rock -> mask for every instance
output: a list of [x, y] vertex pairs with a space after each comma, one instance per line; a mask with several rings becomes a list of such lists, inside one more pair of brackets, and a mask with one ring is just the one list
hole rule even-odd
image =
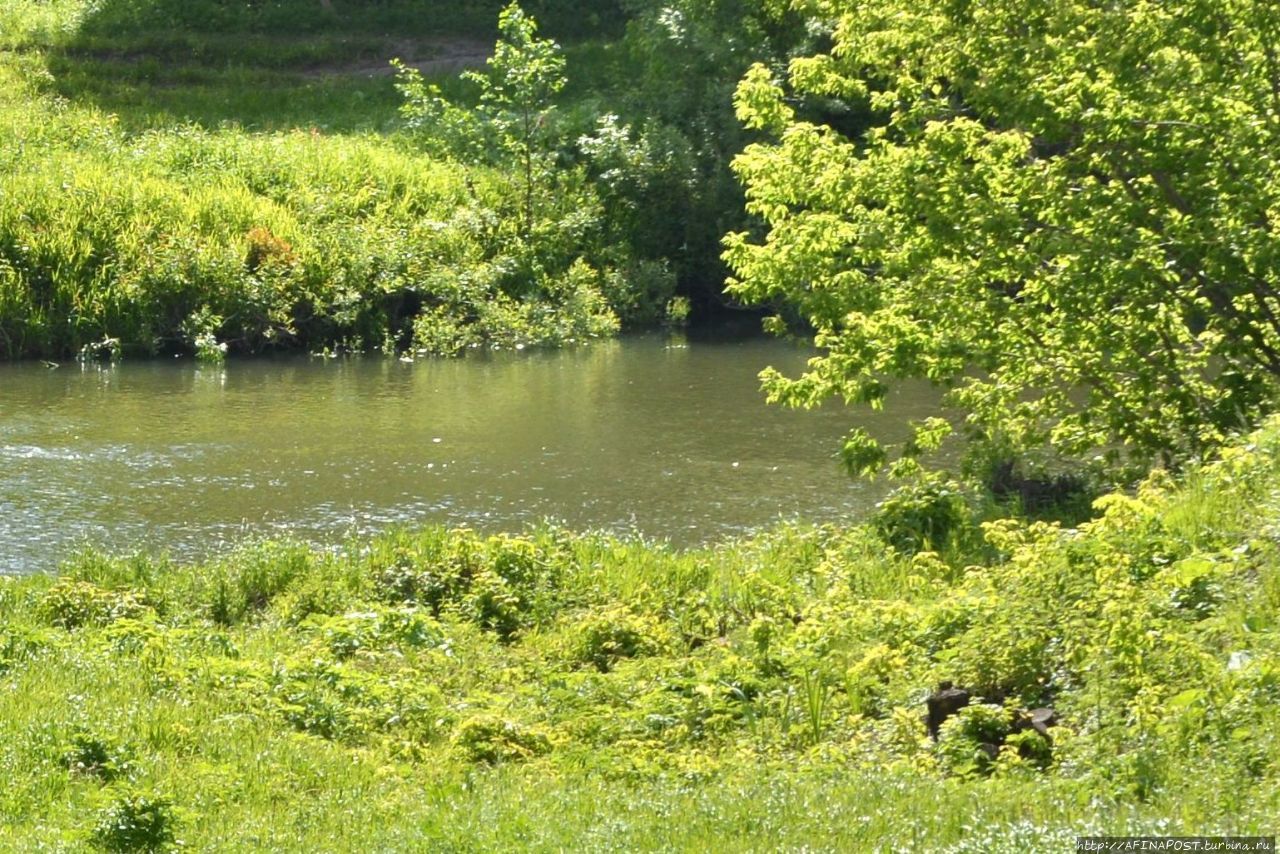
[[939, 684], [938, 689], [926, 699], [927, 712], [926, 725], [931, 739], [937, 740], [942, 723], [955, 714], [961, 709], [969, 705], [971, 696], [968, 691], [954, 687], [951, 682], [946, 681]]
[[990, 760], [995, 761], [999, 754], [1000, 746], [996, 744], [985, 742], [978, 744], [979, 750], [983, 752]]
[[1056, 712], [1049, 708], [1038, 708], [1019, 714], [1014, 724], [1014, 732], [1020, 732], [1030, 730], [1034, 730], [1046, 738], [1049, 738], [1049, 728], [1057, 724], [1058, 720]]
[[1237, 672], [1246, 668], [1252, 659], [1250, 653], [1246, 651], [1236, 651], [1230, 655], [1227, 667], [1228, 671]]

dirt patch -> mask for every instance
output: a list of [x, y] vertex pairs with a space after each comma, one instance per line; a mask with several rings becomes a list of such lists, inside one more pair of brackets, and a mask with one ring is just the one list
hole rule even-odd
[[441, 39], [426, 41], [398, 41], [387, 44], [385, 57], [378, 60], [365, 59], [349, 62], [328, 63], [307, 68], [301, 72], [305, 77], [316, 78], [340, 76], [381, 77], [396, 73], [390, 63], [393, 58], [399, 58], [408, 66], [417, 69], [427, 76], [451, 74], [474, 68], [483, 67], [492, 54], [492, 45], [483, 42], [463, 39]]
[[66, 58], [122, 65], [158, 63], [161, 68], [207, 66], [210, 70], [231, 67], [298, 75], [311, 79], [331, 77], [386, 77], [395, 73], [389, 61], [397, 57], [428, 76], [455, 74], [468, 69], [483, 67], [492, 54], [492, 44], [480, 40], [454, 37], [412, 38], [377, 37], [367, 34], [315, 40], [291, 36], [271, 37], [251, 36], [239, 41], [222, 37], [194, 43], [179, 34], [171, 41], [161, 40], [147, 47], [72, 45], [61, 51]]

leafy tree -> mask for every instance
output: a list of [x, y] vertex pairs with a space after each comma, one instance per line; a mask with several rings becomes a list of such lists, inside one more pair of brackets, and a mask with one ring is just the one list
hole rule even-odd
[[694, 293], [701, 301], [720, 300], [726, 271], [718, 256], [717, 246], [726, 231], [744, 226], [743, 194], [728, 165], [749, 139], [733, 113], [732, 96], [737, 83], [755, 61], [784, 69], [787, 52], [804, 41], [799, 16], [786, 12], [784, 0], [626, 0], [630, 18], [620, 47], [617, 83], [608, 93], [609, 105], [618, 117], [606, 116], [585, 147], [592, 173], [598, 176], [612, 222], [641, 254], [672, 261], [686, 293]]
[[[772, 139], [750, 147], [736, 163], [752, 212], [768, 227], [766, 236], [736, 233], [726, 240], [734, 293], [751, 300], [792, 300], [813, 325], [823, 352], [798, 379], [767, 372], [765, 380], [772, 399], [807, 406], [832, 396], [879, 406], [894, 378], [924, 377], [947, 388], [976, 447], [1002, 458], [1040, 448], [1142, 464], [1202, 454], [1273, 407], [1280, 360], [1280, 10], [1265, 0], [1153, 2], [1133, 0], [794, 0], [831, 39], [830, 50], [793, 62], [783, 82], [759, 65], [746, 75], [735, 99], [741, 119]], [[870, 128], [852, 134], [803, 116], [815, 99], [869, 112]], [[876, 471], [895, 455], [857, 430], [846, 443], [846, 461], [854, 471]], [[939, 441], [945, 428], [935, 420], [896, 453], [899, 472]]]
[[537, 38], [537, 23], [513, 2], [499, 14], [500, 37], [486, 72], [469, 72], [463, 75], [481, 85], [481, 106], [499, 133], [501, 144], [518, 163], [521, 175], [522, 219], [525, 237], [533, 231], [539, 187], [552, 180], [552, 153], [555, 141], [550, 132], [550, 117], [554, 107], [553, 99], [565, 86], [565, 61], [560, 47], [553, 40]]

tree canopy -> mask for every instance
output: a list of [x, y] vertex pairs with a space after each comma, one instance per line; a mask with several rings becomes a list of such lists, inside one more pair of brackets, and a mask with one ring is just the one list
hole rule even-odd
[[[923, 377], [945, 386], [977, 448], [1005, 458], [1039, 447], [1119, 461], [1171, 463], [1205, 452], [1273, 407], [1274, 383], [1280, 375], [1280, 172], [1277, 161], [1280, 126], [1280, 11], [1264, 0], [1152, 3], [1141, 0], [795, 0], [830, 38], [826, 52], [793, 61], [784, 81], [757, 65], [741, 83], [736, 101], [740, 117], [770, 138], [748, 148], [735, 165], [766, 234], [733, 233], [725, 256], [737, 275], [729, 287], [744, 299], [790, 301], [814, 325], [823, 353], [800, 378], [765, 374], [772, 398], [800, 406], [834, 396], [878, 406], [894, 378]], [[888, 449], [856, 430], [846, 441], [846, 461], [854, 471], [875, 471], [891, 461], [902, 471], [946, 432], [933, 420], [902, 448]], [[833, 107], [872, 117], [859, 133], [842, 132], [812, 115], [831, 115]]]

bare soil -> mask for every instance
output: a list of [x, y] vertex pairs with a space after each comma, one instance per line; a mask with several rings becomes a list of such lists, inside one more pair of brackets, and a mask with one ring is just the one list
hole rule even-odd
[[415, 68], [428, 76], [454, 73], [483, 66], [492, 54], [492, 45], [477, 40], [457, 39], [424, 40], [404, 40], [388, 43], [386, 57], [377, 61], [362, 59], [352, 62], [328, 63], [307, 68], [302, 72], [304, 76], [316, 78], [335, 76], [381, 77], [395, 74], [390, 62], [394, 58], [399, 58], [407, 66]]

